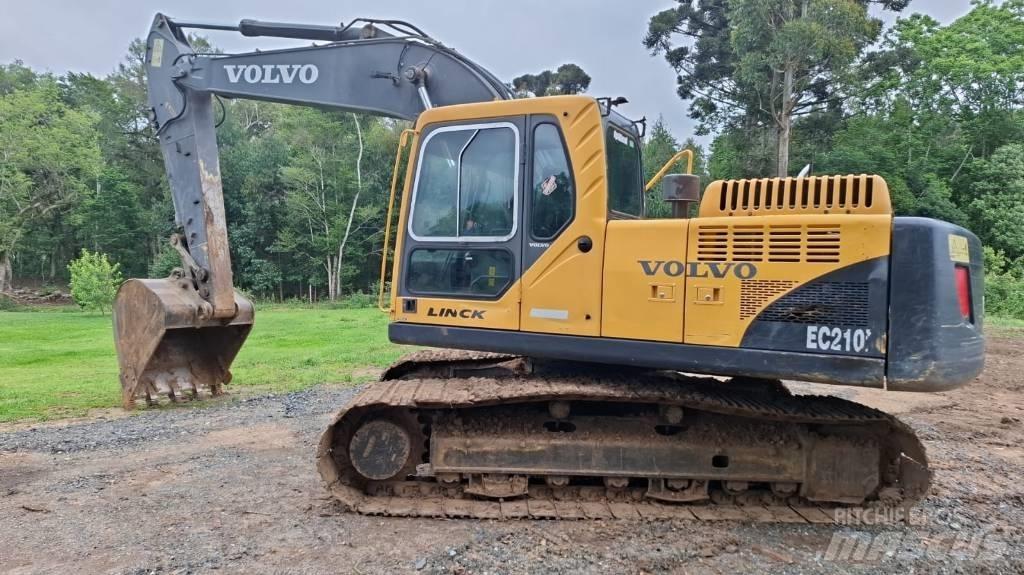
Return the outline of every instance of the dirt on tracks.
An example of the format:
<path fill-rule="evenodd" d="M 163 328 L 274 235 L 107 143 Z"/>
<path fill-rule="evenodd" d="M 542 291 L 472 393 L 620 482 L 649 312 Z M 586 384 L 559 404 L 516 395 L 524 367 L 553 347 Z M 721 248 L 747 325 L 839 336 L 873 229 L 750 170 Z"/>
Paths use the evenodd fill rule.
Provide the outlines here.
<path fill-rule="evenodd" d="M 333 413 L 352 396 L 353 390 L 329 385 L 293 394 L 230 399 L 195 408 L 153 410 L 126 417 L 111 413 L 73 422 L 0 427 L 0 573 L 202 573 L 211 571 L 257 573 L 688 573 L 781 572 L 785 573 L 880 572 L 1024 572 L 1024 339 L 992 337 L 985 374 L 965 388 L 942 394 L 912 394 L 791 383 L 796 393 L 832 393 L 895 413 L 912 425 L 925 442 L 936 476 L 932 492 L 907 523 L 884 511 L 873 517 L 849 517 L 843 526 L 746 524 L 741 522 L 485 521 L 366 517 L 342 512 L 324 491 L 313 465 L 315 442 Z"/>

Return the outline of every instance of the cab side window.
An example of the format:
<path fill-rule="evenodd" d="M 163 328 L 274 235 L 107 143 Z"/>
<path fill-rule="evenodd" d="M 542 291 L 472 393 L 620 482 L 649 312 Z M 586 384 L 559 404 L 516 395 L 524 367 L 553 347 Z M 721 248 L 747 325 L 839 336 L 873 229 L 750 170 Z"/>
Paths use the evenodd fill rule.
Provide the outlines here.
<path fill-rule="evenodd" d="M 618 216 L 637 218 L 643 216 L 643 183 L 641 179 L 640 149 L 637 141 L 622 130 L 609 126 L 606 135 L 606 144 L 609 210 Z"/>
<path fill-rule="evenodd" d="M 569 163 L 558 128 L 554 123 L 540 123 L 533 130 L 533 150 L 530 219 L 531 236 L 535 239 L 548 240 L 554 238 L 572 220 L 575 201 L 575 192 L 573 179 Z"/>

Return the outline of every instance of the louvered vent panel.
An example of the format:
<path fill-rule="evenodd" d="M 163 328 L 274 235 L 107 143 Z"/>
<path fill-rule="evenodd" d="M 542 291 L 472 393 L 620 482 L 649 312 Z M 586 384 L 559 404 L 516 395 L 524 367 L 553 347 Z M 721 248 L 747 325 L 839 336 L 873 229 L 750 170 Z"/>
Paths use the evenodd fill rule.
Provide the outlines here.
<path fill-rule="evenodd" d="M 892 213 L 887 184 L 879 176 L 859 175 L 842 175 L 838 176 L 818 176 L 795 178 L 775 178 L 731 180 L 714 182 L 709 186 L 699 212 L 701 217 L 812 213 L 837 214 L 876 213 Z"/>
<path fill-rule="evenodd" d="M 743 262 L 758 262 L 763 261 L 764 251 L 764 229 L 760 226 L 734 226 L 731 235 L 732 261 Z"/>
<path fill-rule="evenodd" d="M 767 302 L 793 288 L 799 282 L 787 280 L 747 280 L 742 283 L 740 306 L 740 319 L 744 320 L 757 315 Z"/>
<path fill-rule="evenodd" d="M 802 261 L 804 242 L 803 226 L 797 225 L 780 226 L 771 226 L 769 233 L 769 262 L 798 263 Z"/>
<path fill-rule="evenodd" d="M 758 316 L 757 320 L 805 324 L 817 324 L 837 326 L 869 326 L 869 284 L 864 282 L 815 282 L 799 288 L 783 296 L 771 304 Z"/>
<path fill-rule="evenodd" d="M 729 226 L 723 225 L 709 226 L 700 226 L 698 232 L 698 261 L 727 261 L 729 257 L 729 237 L 730 235 Z"/>
<path fill-rule="evenodd" d="M 806 242 L 805 261 L 812 263 L 838 263 L 840 256 L 840 227 L 836 225 L 808 225 L 806 231 Z"/>
<path fill-rule="evenodd" d="M 697 236 L 697 261 L 769 262 L 778 263 L 839 263 L 841 251 L 841 226 L 829 224 L 815 225 L 698 225 Z"/>

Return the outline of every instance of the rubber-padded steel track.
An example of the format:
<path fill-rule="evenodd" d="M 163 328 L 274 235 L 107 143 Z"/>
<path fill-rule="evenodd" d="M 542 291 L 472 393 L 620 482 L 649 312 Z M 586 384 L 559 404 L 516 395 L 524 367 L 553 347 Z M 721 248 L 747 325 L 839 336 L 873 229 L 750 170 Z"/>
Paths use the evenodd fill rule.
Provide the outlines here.
<path fill-rule="evenodd" d="M 715 497 L 711 501 L 683 504 L 656 502 L 627 491 L 619 498 L 602 497 L 603 489 L 530 485 L 528 497 L 500 500 L 470 498 L 463 490 L 430 480 L 396 481 L 384 483 L 367 481 L 356 473 L 344 448 L 360 423 L 376 413 L 398 410 L 408 414 L 555 401 L 578 401 L 635 404 L 677 405 L 689 410 L 747 418 L 751 420 L 848 427 L 872 426 L 882 430 L 883 451 L 900 454 L 906 469 L 886 479 L 880 490 L 886 505 L 910 506 L 925 495 L 931 482 L 924 447 L 908 426 L 886 413 L 855 403 L 830 396 L 794 396 L 771 386 L 758 388 L 716 380 L 671 374 L 608 369 L 594 370 L 584 369 L 569 375 L 537 375 L 516 369 L 516 356 L 446 351 L 426 351 L 408 356 L 384 372 L 384 378 L 403 378 L 423 374 L 431 377 L 415 379 L 388 379 L 365 387 L 336 417 L 321 438 L 317 456 L 319 470 L 331 494 L 347 508 L 363 514 L 434 517 L 583 519 L 588 518 L 726 519 L 751 521 L 833 523 L 836 505 L 823 505 L 795 497 L 771 498 Z M 512 367 L 505 376 L 477 377 L 471 375 L 489 369 L 498 362 Z M 866 502 L 866 506 L 877 505 L 879 500 Z"/>

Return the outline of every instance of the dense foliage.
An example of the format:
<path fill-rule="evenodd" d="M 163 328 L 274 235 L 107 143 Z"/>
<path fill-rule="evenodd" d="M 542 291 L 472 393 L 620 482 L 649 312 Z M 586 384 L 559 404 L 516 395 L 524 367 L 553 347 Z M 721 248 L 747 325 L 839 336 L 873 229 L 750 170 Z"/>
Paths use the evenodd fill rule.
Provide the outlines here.
<path fill-rule="evenodd" d="M 144 44 L 135 41 L 118 71 L 103 79 L 73 72 L 59 78 L 34 71 L 17 62 L 0 67 L 0 292 L 9 288 L 11 277 L 46 282 L 65 282 L 67 261 L 83 248 L 106 254 L 130 277 L 164 276 L 180 262 L 166 240 L 174 230 L 173 209 L 158 148 L 145 113 Z M 247 101 L 224 102 L 226 115 L 218 131 L 235 276 L 240 288 L 262 297 L 328 297 L 369 290 L 377 275 L 392 162 L 403 123 L 378 118 Z"/>
<path fill-rule="evenodd" d="M 796 101 L 788 153 L 779 144 L 778 123 L 770 121 L 765 104 L 779 92 L 776 83 L 784 67 L 761 67 L 762 76 L 742 71 L 752 54 L 744 48 L 757 40 L 747 30 L 751 14 L 792 14 L 796 7 L 810 14 L 827 9 L 844 18 L 861 13 L 868 3 L 858 0 L 679 0 L 678 6 L 653 16 L 644 42 L 657 55 L 663 55 L 679 74 L 679 94 L 704 130 L 717 129 L 706 168 L 712 178 L 772 176 L 778 173 L 780 153 L 787 155 L 789 176 L 809 164 L 814 173 L 878 173 L 887 179 L 897 214 L 941 218 L 970 228 L 999 257 L 989 262 L 986 303 L 991 312 L 1024 317 L 1024 164 L 1024 0 L 976 1 L 969 13 L 945 26 L 925 15 L 916 14 L 900 19 L 871 46 L 855 41 L 857 56 L 840 71 L 821 68 L 808 77 L 807 94 Z M 757 49 L 752 53 L 768 60 L 773 50 L 788 50 L 781 34 L 773 48 Z M 906 2 L 886 1 L 882 7 L 901 11 Z M 800 22 L 793 17 L 786 26 Z"/>
<path fill-rule="evenodd" d="M 945 26 L 919 13 L 906 16 L 886 31 L 866 10 L 866 0 L 677 0 L 675 7 L 652 16 L 644 42 L 659 58 L 666 58 L 678 80 L 678 91 L 701 133 L 715 134 L 708 150 L 673 137 L 662 121 L 653 122 L 646 137 L 644 171 L 648 178 L 683 145 L 698 151 L 694 170 L 706 179 L 791 174 L 810 164 L 813 173 L 879 173 L 888 181 L 898 214 L 936 217 L 970 227 L 991 249 L 989 307 L 1024 318 L 1024 304 L 1014 305 L 1024 278 L 1024 138 L 1024 0 L 978 1 L 968 14 Z M 29 69 L 17 62 L 0 66 L 0 293 L 16 281 L 67 282 L 67 264 L 82 248 L 107 254 L 130 277 L 166 275 L 179 261 L 166 242 L 175 225 L 160 155 L 145 113 L 144 45 L 136 40 L 116 72 L 104 78 L 74 72 L 58 77 Z M 218 131 L 236 283 L 248 292 L 263 298 L 326 298 L 375 290 L 393 158 L 404 123 L 374 117 L 247 101 L 224 101 L 225 118 Z M 510 83 L 520 96 L 586 91 L 591 78 L 573 63 L 520 77 Z M 668 215 L 663 203 L 651 200 L 648 211 L 656 218 Z M 902 12 L 906 0 L 884 0 L 880 8 Z"/>

